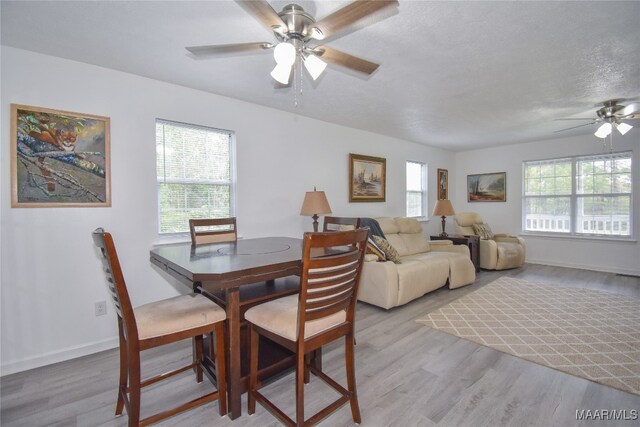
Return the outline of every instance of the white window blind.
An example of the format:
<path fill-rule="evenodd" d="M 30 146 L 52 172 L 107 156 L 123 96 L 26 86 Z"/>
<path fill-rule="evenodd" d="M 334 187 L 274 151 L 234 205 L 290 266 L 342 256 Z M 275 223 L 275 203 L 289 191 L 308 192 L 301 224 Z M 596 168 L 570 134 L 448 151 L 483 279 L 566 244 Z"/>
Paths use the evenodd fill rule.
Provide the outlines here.
<path fill-rule="evenodd" d="M 554 233 L 562 233 L 570 235 L 591 235 L 629 237 L 632 233 L 632 167 L 631 152 L 624 152 L 523 162 L 523 231 Z"/>
<path fill-rule="evenodd" d="M 233 216 L 234 195 L 233 174 L 233 132 L 211 128 L 156 119 L 156 141 L 159 212 L 159 233 L 189 232 L 188 220 L 192 218 L 216 218 Z"/>
<path fill-rule="evenodd" d="M 426 166 L 424 163 L 410 161 L 406 161 L 406 217 L 426 217 L 426 211 Z"/>

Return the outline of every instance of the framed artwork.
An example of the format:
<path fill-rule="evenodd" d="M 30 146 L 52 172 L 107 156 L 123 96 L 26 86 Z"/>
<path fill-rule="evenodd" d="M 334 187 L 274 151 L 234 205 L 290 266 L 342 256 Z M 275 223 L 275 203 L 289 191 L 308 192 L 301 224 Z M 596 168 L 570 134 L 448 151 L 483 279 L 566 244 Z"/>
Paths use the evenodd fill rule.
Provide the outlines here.
<path fill-rule="evenodd" d="M 506 202 L 506 172 L 500 172 L 498 173 L 491 173 L 468 175 L 467 176 L 468 202 Z"/>
<path fill-rule="evenodd" d="M 448 199 L 448 169 L 442 169 L 438 168 L 437 171 L 438 198 L 438 200 Z"/>
<path fill-rule="evenodd" d="M 110 188 L 110 119 L 106 117 L 21 105 L 11 104 L 11 175 L 12 207 L 111 207 Z"/>
<path fill-rule="evenodd" d="M 386 159 L 356 154 L 349 154 L 349 202 L 384 202 L 386 199 Z"/>

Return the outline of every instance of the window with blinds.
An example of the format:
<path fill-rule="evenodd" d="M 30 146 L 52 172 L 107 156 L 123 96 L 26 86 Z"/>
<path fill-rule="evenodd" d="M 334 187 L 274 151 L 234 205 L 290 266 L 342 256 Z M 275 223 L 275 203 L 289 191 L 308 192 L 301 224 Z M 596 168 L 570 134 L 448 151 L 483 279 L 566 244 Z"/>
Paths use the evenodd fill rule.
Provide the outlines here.
<path fill-rule="evenodd" d="M 572 235 L 614 236 L 627 237 L 632 236 L 632 152 L 627 152 L 582 156 L 536 161 L 527 161 L 523 163 L 523 230 L 532 232 L 561 233 Z"/>
<path fill-rule="evenodd" d="M 406 163 L 406 217 L 426 217 L 426 164 L 418 162 L 408 161 Z"/>
<path fill-rule="evenodd" d="M 156 120 L 156 132 L 157 174 L 159 209 L 159 234 L 189 232 L 188 220 L 192 218 L 217 218 L 234 216 L 233 144 L 235 135 L 230 131 L 161 120 Z"/>

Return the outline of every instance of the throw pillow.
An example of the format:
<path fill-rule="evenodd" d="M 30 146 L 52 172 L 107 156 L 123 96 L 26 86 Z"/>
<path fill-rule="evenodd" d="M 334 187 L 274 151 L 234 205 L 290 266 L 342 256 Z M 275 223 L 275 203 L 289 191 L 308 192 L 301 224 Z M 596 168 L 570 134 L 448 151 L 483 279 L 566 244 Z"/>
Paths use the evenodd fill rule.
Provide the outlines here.
<path fill-rule="evenodd" d="M 386 260 L 386 255 L 384 252 L 370 237 L 368 240 L 366 249 L 366 253 L 375 255 L 378 259 L 383 261 Z"/>
<path fill-rule="evenodd" d="M 493 239 L 494 235 L 489 225 L 485 223 L 481 223 L 483 224 L 473 224 L 473 229 L 475 233 L 475 234 L 479 235 L 482 240 L 488 240 Z"/>
<path fill-rule="evenodd" d="M 387 259 L 397 264 L 401 263 L 400 257 L 396 249 L 385 239 L 378 236 L 372 236 L 373 239 L 377 246 L 378 246 L 383 250 L 386 255 L 386 259 Z"/>

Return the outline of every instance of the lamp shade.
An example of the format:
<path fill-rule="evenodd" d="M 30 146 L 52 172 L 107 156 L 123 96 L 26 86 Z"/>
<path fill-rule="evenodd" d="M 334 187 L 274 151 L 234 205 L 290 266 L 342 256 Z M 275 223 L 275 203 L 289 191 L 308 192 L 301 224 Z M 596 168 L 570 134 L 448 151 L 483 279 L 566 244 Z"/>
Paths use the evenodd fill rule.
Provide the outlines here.
<path fill-rule="evenodd" d="M 315 191 L 306 192 L 304 200 L 302 205 L 300 215 L 311 216 L 319 214 L 328 214 L 332 212 L 330 207 L 324 191 Z"/>
<path fill-rule="evenodd" d="M 602 124 L 594 134 L 596 137 L 601 138 L 606 138 L 611 132 L 612 128 L 612 124 L 608 122 Z"/>
<path fill-rule="evenodd" d="M 433 216 L 451 216 L 456 215 L 452 205 L 451 201 L 447 199 L 443 199 L 441 200 L 437 200 L 432 213 Z"/>
<path fill-rule="evenodd" d="M 327 66 L 326 62 L 323 61 L 315 55 L 311 54 L 305 58 L 304 63 L 305 67 L 313 79 L 316 80 L 322 73 Z"/>

